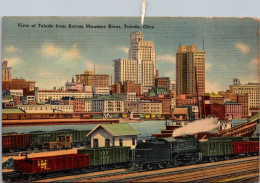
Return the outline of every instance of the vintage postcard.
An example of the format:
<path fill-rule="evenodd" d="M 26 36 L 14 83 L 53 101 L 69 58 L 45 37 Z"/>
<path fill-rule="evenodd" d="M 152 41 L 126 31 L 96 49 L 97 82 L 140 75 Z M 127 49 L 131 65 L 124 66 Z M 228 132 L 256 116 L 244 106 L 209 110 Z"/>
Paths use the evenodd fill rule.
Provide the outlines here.
<path fill-rule="evenodd" d="M 140 17 L 3 17 L 2 31 L 2 181 L 87 182 L 126 182 L 130 181 L 161 182 L 233 182 L 259 182 L 259 46 L 260 24 L 258 18 L 230 18 L 146 17 L 141 24 Z"/>

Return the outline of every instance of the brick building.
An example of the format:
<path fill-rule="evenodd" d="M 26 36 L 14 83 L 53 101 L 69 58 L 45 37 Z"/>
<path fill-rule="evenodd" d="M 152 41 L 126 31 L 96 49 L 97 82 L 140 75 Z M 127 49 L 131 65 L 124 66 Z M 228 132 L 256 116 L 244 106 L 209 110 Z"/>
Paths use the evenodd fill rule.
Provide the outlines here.
<path fill-rule="evenodd" d="M 82 83 L 86 86 L 101 87 L 109 87 L 109 75 L 101 74 L 96 74 L 95 71 L 87 71 L 87 70 L 83 73 L 85 74 L 77 74 L 76 77 L 76 83 Z"/>
<path fill-rule="evenodd" d="M 249 110 L 248 99 L 248 95 L 246 94 L 242 95 L 237 95 L 237 102 L 241 104 L 242 112 L 242 117 L 248 117 L 249 115 Z"/>
<path fill-rule="evenodd" d="M 169 88 L 169 78 L 167 77 L 163 77 L 161 78 L 156 78 L 155 81 L 155 86 L 158 87 L 162 87 L 166 89 L 167 91 Z"/>
<path fill-rule="evenodd" d="M 75 98 L 74 101 L 74 112 L 84 112 L 85 110 L 85 98 Z"/>
<path fill-rule="evenodd" d="M 135 92 L 137 96 L 138 95 L 142 95 L 142 85 L 140 84 L 135 84 L 134 82 L 130 81 L 126 81 L 122 83 L 113 84 L 112 87 L 112 94 L 121 93 L 126 93 Z"/>
<path fill-rule="evenodd" d="M 241 104 L 235 102 L 229 101 L 227 102 L 225 102 L 225 117 L 227 118 L 234 119 L 238 119 L 242 117 L 242 113 Z"/>
<path fill-rule="evenodd" d="M 10 81 L 3 81 L 2 84 L 2 90 L 11 90 L 28 89 L 30 91 L 34 91 L 35 89 L 35 81 L 25 81 L 25 79 L 13 79 Z"/>

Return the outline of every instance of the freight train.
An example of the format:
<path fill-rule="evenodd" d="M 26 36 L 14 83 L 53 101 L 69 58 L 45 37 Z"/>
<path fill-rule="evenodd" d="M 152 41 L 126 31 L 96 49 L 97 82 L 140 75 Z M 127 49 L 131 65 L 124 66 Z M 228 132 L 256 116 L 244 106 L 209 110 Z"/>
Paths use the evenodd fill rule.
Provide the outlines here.
<path fill-rule="evenodd" d="M 89 144 L 90 138 L 85 136 L 91 131 L 89 130 L 79 130 L 63 129 L 65 130 L 50 131 L 52 132 L 37 131 L 21 134 L 12 133 L 10 134 L 3 134 L 2 137 L 2 148 L 3 152 L 12 152 L 24 150 L 30 150 L 34 149 L 35 150 L 40 149 L 42 148 L 44 143 L 54 142 L 58 142 L 57 141 L 58 136 L 64 136 L 68 135 L 71 136 L 71 146 L 85 146 Z"/>
<path fill-rule="evenodd" d="M 48 173 L 58 172 L 62 171 L 75 173 L 101 169 L 102 170 L 113 167 L 114 168 L 125 166 L 133 170 L 140 169 L 144 169 L 165 168 L 170 165 L 179 166 L 188 163 L 196 164 L 202 161 L 210 161 L 212 162 L 227 159 L 236 158 L 242 155 L 246 156 L 257 155 L 259 154 L 259 138 L 249 138 L 245 139 L 242 137 L 220 137 L 212 138 L 207 141 L 198 141 L 195 137 L 177 138 L 171 138 L 157 139 L 153 139 L 142 143 L 138 143 L 135 149 L 130 149 L 130 147 L 114 147 L 86 148 L 78 149 L 77 154 L 72 154 L 55 156 L 31 158 L 27 158 L 19 160 L 14 160 L 14 170 L 19 173 L 20 178 L 24 178 L 31 179 L 36 176 L 42 176 Z"/>

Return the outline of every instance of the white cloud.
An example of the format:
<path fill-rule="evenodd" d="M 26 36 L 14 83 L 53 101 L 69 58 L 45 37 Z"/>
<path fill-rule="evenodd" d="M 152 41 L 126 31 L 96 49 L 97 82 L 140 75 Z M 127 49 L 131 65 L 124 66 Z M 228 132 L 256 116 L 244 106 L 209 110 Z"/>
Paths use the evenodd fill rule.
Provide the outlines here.
<path fill-rule="evenodd" d="M 205 92 L 208 93 L 214 92 L 215 93 L 219 93 L 217 92 L 224 89 L 222 87 L 219 83 L 215 82 L 211 82 L 206 80 L 205 87 Z"/>
<path fill-rule="evenodd" d="M 175 72 L 165 72 L 161 75 L 164 77 L 167 77 L 174 78 Z"/>
<path fill-rule="evenodd" d="M 125 46 L 118 46 L 118 50 L 119 49 L 128 54 L 129 48 Z"/>
<path fill-rule="evenodd" d="M 43 45 L 43 46 L 41 50 L 41 53 L 44 55 L 49 57 L 54 56 L 58 56 L 61 52 L 61 48 L 59 48 L 55 46 L 52 44 L 47 44 Z"/>
<path fill-rule="evenodd" d="M 5 48 L 5 51 L 9 53 L 13 53 L 18 51 L 18 49 L 13 46 L 12 46 Z"/>
<path fill-rule="evenodd" d="M 164 54 L 166 55 L 159 55 L 157 56 L 157 60 L 166 61 L 173 63 L 176 63 L 176 57 L 169 54 Z"/>
<path fill-rule="evenodd" d="M 8 61 L 8 66 L 12 67 L 16 64 L 20 62 L 24 62 L 22 61 L 24 60 L 18 57 L 13 57 L 15 58 L 3 58 L 2 61 Z"/>
<path fill-rule="evenodd" d="M 64 61 L 65 60 L 69 60 L 78 59 L 82 58 L 82 56 L 77 46 L 77 44 L 72 45 L 71 48 L 68 49 L 57 46 L 52 43 L 47 43 L 43 45 L 40 51 L 41 51 L 42 55 L 49 58 L 51 57 L 55 57 L 59 59 Z"/>
<path fill-rule="evenodd" d="M 81 58 L 81 55 L 79 49 L 78 49 L 76 44 L 72 45 L 72 46 L 69 50 L 65 50 L 64 55 L 65 58 L 72 59 L 77 59 Z"/>
<path fill-rule="evenodd" d="M 250 50 L 249 46 L 243 43 L 236 43 L 236 48 L 241 51 L 241 52 L 245 54 L 249 52 Z"/>

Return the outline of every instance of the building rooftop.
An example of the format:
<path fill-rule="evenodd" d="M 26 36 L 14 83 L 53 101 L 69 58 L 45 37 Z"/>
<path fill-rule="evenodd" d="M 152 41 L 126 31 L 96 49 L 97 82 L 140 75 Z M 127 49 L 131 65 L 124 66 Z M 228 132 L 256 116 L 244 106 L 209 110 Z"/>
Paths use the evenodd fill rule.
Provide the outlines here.
<path fill-rule="evenodd" d="M 236 102 L 230 101 L 226 101 L 225 104 L 232 104 L 237 105 L 241 105 L 241 104 Z"/>
<path fill-rule="evenodd" d="M 70 91 L 66 90 L 38 90 L 38 92 L 58 92 L 71 93 L 92 93 L 92 91 L 72 91 L 68 90 Z"/>
<path fill-rule="evenodd" d="M 128 124 L 116 123 L 114 124 L 100 124 L 97 126 L 89 133 L 86 135 L 88 136 L 93 133 L 96 129 L 101 128 L 102 128 L 112 135 L 113 136 L 117 136 L 134 135 L 138 135 L 141 133 L 138 131 L 130 125 Z"/>
<path fill-rule="evenodd" d="M 2 109 L 2 113 L 4 114 L 17 113 L 24 113 L 22 110 L 14 108 L 15 109 Z"/>
<path fill-rule="evenodd" d="M 92 99 L 95 100 L 123 100 L 121 98 L 112 96 L 110 95 L 104 95 L 100 96 Z"/>

